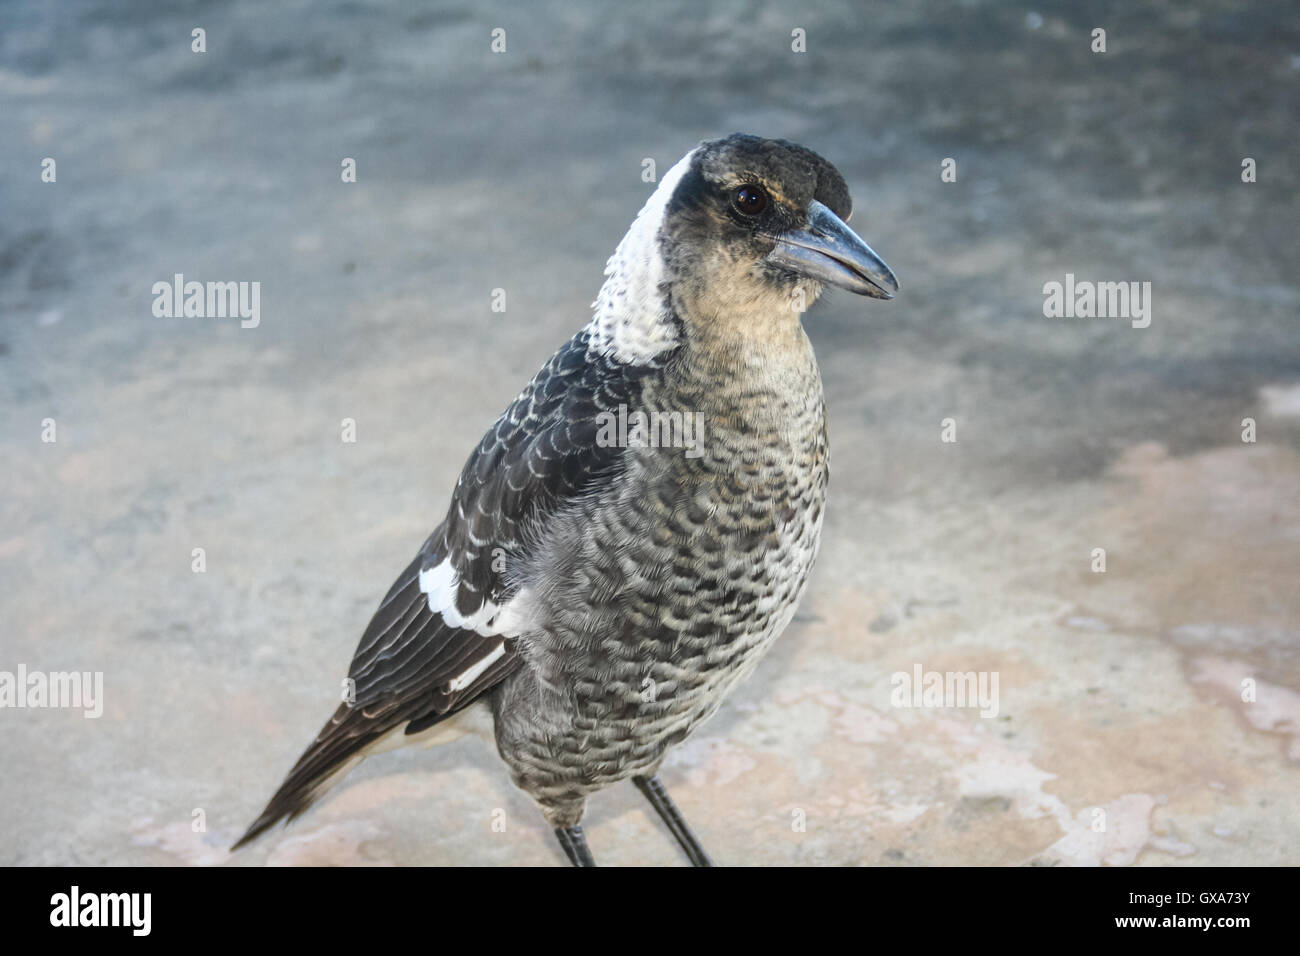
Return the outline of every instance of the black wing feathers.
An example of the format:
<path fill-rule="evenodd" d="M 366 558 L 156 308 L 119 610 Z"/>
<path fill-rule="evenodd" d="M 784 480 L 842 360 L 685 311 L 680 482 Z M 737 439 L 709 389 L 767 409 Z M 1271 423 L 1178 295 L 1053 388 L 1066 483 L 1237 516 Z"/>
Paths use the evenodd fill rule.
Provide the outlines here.
<path fill-rule="evenodd" d="M 525 541 L 559 506 L 616 472 L 623 449 L 598 445 L 599 414 L 637 407 L 643 377 L 656 373 L 657 366 L 629 367 L 588 351 L 588 333 L 583 331 L 560 348 L 486 434 L 463 469 L 446 516 L 385 596 L 362 635 L 349 671 L 356 699 L 342 704 L 301 757 L 262 814 L 235 846 L 239 847 L 282 819 L 300 815 L 347 762 L 400 726 L 409 734 L 425 730 L 469 704 L 520 665 L 507 635 L 484 634 L 467 626 L 451 626 L 441 612 L 433 611 L 419 585 L 420 572 L 450 561 L 460 583 L 454 596 L 455 611 L 462 620 L 480 611 L 486 603 L 506 605 L 517 586 L 503 571 L 524 552 Z M 460 688 L 451 683 L 491 657 L 492 661 Z M 491 632 L 490 621 L 477 622 Z"/>

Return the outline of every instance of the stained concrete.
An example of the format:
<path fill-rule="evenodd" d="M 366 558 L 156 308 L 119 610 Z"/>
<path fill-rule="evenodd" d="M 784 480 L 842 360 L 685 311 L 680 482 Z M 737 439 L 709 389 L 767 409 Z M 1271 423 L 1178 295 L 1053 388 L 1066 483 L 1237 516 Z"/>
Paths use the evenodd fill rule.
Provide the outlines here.
<path fill-rule="evenodd" d="M 369 760 L 310 815 L 231 858 L 226 851 L 332 708 L 355 640 L 383 592 L 436 521 L 467 451 L 550 351 L 584 321 L 605 259 L 648 192 L 642 159 L 663 171 L 698 139 L 743 130 L 805 142 L 840 166 L 856 197 L 854 225 L 895 268 L 903 291 L 891 304 L 832 294 L 805 319 L 823 366 L 831 418 L 832 485 L 821 558 L 798 618 L 756 674 L 665 767 L 664 780 L 719 862 L 735 864 L 1294 864 L 1300 861 L 1300 322 L 1297 137 L 1300 31 L 1284 6 L 961 3 L 781 5 L 539 3 L 513 13 L 456 5 L 197 3 L 171 8 L 28 0 L 0 9 L 0 669 L 103 671 L 103 717 L 66 710 L 0 710 L 0 864 L 560 864 L 560 849 L 489 749 L 474 739 Z M 682 859 L 629 785 L 593 800 L 586 829 L 601 863 L 675 865 Z M 261 324 L 153 317 L 151 286 L 180 272 L 193 279 L 261 281 Z M 1153 323 L 1044 318 L 1042 285 L 1065 277 L 1153 283 Z M 893 706 L 891 675 L 923 669 L 998 675 L 999 710 Z M 357 159 L 358 183 L 340 183 L 342 158 Z M 206 28 L 208 53 L 190 52 L 191 28 Z M 57 159 L 57 183 L 40 182 L 42 158 Z M 1257 160 L 1258 182 L 1240 182 L 1242 158 Z M 507 53 L 488 50 L 496 26 L 507 29 Z M 1089 51 L 1096 26 L 1107 28 L 1107 53 Z M 340 441 L 341 419 L 356 419 L 358 441 Z M 793 28 L 806 29 L 807 53 L 790 52 Z M 943 158 L 957 159 L 957 182 L 940 181 Z M 1257 441 L 1242 442 L 1242 418 L 1256 419 Z M 506 313 L 490 311 L 494 288 L 507 291 Z"/>

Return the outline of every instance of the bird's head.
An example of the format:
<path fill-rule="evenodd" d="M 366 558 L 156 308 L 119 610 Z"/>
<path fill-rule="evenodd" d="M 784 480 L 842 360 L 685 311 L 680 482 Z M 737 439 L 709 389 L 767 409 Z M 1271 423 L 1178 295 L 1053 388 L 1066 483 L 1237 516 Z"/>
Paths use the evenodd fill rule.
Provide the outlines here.
<path fill-rule="evenodd" d="M 777 297 L 787 300 L 801 287 L 816 296 L 826 284 L 874 298 L 890 299 L 899 288 L 892 271 L 847 224 L 853 206 L 843 177 L 829 162 L 807 148 L 785 141 L 735 134 L 727 138 L 704 142 L 692 152 L 666 206 L 661 238 L 668 267 L 676 280 L 694 283 L 720 297 Z"/>
<path fill-rule="evenodd" d="M 812 304 L 828 284 L 872 298 L 891 299 L 899 283 L 883 260 L 847 225 L 852 206 L 845 180 L 833 165 L 809 149 L 790 142 L 735 133 L 726 138 L 702 142 L 667 172 L 607 265 L 608 279 L 595 305 L 598 343 L 628 361 L 646 360 L 675 343 L 674 320 L 700 325 L 725 324 L 724 335 L 789 323 L 792 315 Z M 648 302 L 660 303 L 660 308 L 645 309 Z"/>

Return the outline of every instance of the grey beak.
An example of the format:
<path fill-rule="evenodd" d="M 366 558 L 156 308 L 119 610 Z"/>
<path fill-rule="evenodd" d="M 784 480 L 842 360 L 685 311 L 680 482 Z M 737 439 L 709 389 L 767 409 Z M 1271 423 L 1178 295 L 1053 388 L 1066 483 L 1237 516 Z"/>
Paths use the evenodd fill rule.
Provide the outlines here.
<path fill-rule="evenodd" d="M 776 235 L 776 248 L 766 257 L 768 262 L 800 275 L 862 295 L 891 300 L 899 287 L 896 279 L 889 267 L 851 228 L 824 204 L 814 200 L 809 205 L 807 228 Z"/>

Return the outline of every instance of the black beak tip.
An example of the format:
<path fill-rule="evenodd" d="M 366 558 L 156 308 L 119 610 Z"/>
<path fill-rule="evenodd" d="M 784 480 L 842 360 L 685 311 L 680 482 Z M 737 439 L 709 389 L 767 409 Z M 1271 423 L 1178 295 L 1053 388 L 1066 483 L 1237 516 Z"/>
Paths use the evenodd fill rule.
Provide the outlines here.
<path fill-rule="evenodd" d="M 892 300 L 899 291 L 899 285 L 895 276 L 890 272 L 860 275 L 864 287 L 857 290 L 862 294 L 872 298 L 884 300 Z"/>

